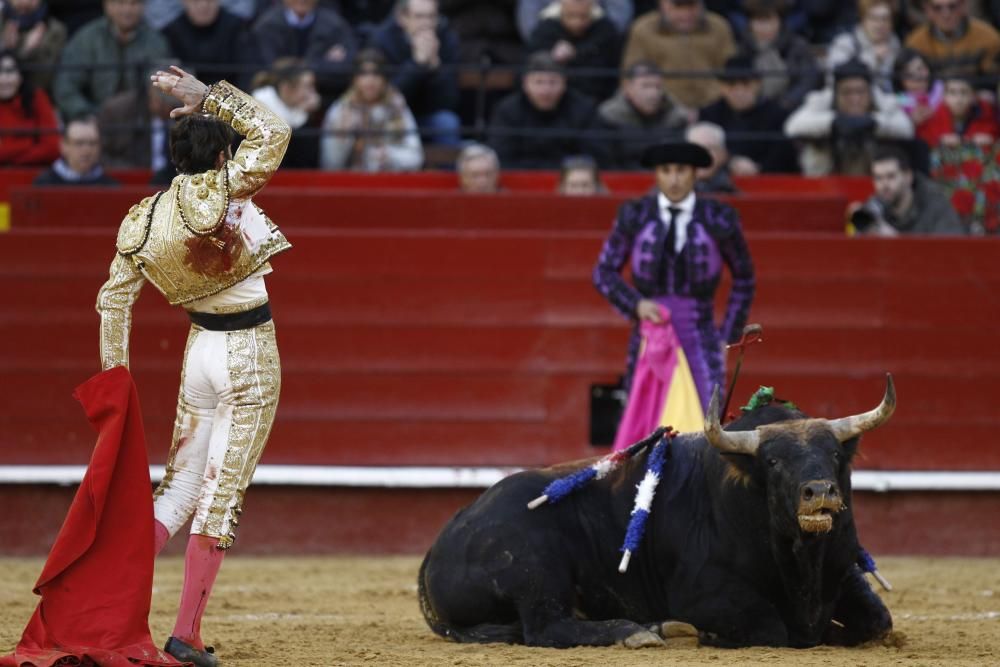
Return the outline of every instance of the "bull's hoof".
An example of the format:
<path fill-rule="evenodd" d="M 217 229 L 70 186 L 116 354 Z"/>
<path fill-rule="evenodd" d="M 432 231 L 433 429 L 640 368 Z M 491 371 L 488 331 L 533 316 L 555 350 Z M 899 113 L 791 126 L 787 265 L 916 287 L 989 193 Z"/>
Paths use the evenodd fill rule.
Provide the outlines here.
<path fill-rule="evenodd" d="M 627 637 L 623 642 L 624 646 L 631 649 L 655 647 L 661 647 L 665 645 L 663 640 L 656 633 L 646 630 L 642 630 Z"/>
<path fill-rule="evenodd" d="M 666 645 L 671 648 L 696 647 L 699 645 L 698 631 L 693 625 L 687 623 L 676 621 L 666 621 L 659 627 L 659 632 L 665 641 Z"/>
<path fill-rule="evenodd" d="M 698 631 L 693 625 L 678 621 L 666 621 L 661 624 L 660 629 L 661 636 L 665 639 L 687 637 L 698 638 Z"/>

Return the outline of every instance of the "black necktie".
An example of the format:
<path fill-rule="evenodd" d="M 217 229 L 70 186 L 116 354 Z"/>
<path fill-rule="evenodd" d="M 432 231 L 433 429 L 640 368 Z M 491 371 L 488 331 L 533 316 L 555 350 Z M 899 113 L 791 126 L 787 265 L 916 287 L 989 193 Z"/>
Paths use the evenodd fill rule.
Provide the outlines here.
<path fill-rule="evenodd" d="M 675 293 L 679 284 L 684 282 L 685 271 L 676 248 L 677 227 L 682 209 L 678 207 L 667 207 L 670 217 L 665 242 L 665 249 L 664 260 L 661 264 L 662 278 L 662 285 L 671 293 Z M 668 282 L 668 276 L 672 272 L 672 280 Z"/>
<path fill-rule="evenodd" d="M 678 219 L 682 209 L 675 207 L 668 207 L 670 218 L 667 222 L 668 228 L 666 238 L 666 252 L 671 256 L 676 255 L 676 231 Z"/>

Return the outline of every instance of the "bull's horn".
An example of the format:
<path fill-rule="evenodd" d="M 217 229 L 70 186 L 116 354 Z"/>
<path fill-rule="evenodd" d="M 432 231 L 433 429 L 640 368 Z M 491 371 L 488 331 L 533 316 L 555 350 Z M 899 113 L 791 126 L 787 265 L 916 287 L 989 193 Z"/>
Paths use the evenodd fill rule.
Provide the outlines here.
<path fill-rule="evenodd" d="M 723 453 L 731 453 L 755 455 L 760 443 L 760 434 L 756 431 L 723 431 L 719 419 L 719 388 L 717 384 L 714 388 L 705 423 L 705 434 L 710 444 Z"/>
<path fill-rule="evenodd" d="M 828 420 L 828 424 L 839 442 L 843 442 L 875 428 L 886 422 L 894 412 L 896 405 L 896 397 L 892 375 L 887 373 L 887 384 L 884 396 L 879 406 L 871 411 L 838 419 Z"/>

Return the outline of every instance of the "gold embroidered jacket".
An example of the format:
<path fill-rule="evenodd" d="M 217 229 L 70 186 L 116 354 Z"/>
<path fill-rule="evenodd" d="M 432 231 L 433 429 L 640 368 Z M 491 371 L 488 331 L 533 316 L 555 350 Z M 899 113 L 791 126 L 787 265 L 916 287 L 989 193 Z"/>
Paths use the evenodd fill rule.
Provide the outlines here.
<path fill-rule="evenodd" d="M 221 169 L 175 176 L 170 188 L 133 206 L 119 228 L 116 255 L 110 267 L 110 277 L 98 293 L 97 310 L 101 317 L 101 353 L 103 369 L 128 364 L 128 347 L 132 307 L 147 279 L 174 305 L 183 304 L 216 294 L 244 280 L 263 267 L 276 254 L 291 247 L 276 225 L 264 216 L 270 234 L 260 244 L 244 245 L 238 225 L 227 219 L 231 201 L 247 200 L 263 188 L 277 169 L 288 145 L 291 131 L 288 124 L 250 96 L 224 81 L 212 85 L 201 109 L 223 120 L 244 138 L 235 154 Z"/>

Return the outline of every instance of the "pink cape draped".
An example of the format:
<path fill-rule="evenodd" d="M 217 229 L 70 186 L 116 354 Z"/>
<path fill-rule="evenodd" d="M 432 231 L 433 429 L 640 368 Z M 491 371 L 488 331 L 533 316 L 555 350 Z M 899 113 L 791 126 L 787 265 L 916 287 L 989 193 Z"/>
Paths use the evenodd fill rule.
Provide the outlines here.
<path fill-rule="evenodd" d="M 643 320 L 639 327 L 643 339 L 633 376 L 630 393 L 614 440 L 613 451 L 619 451 L 649 435 L 658 426 L 670 426 L 679 431 L 699 430 L 703 421 L 702 407 L 679 339 L 671 323 L 669 312 L 661 306 L 663 322 L 659 324 Z"/>

